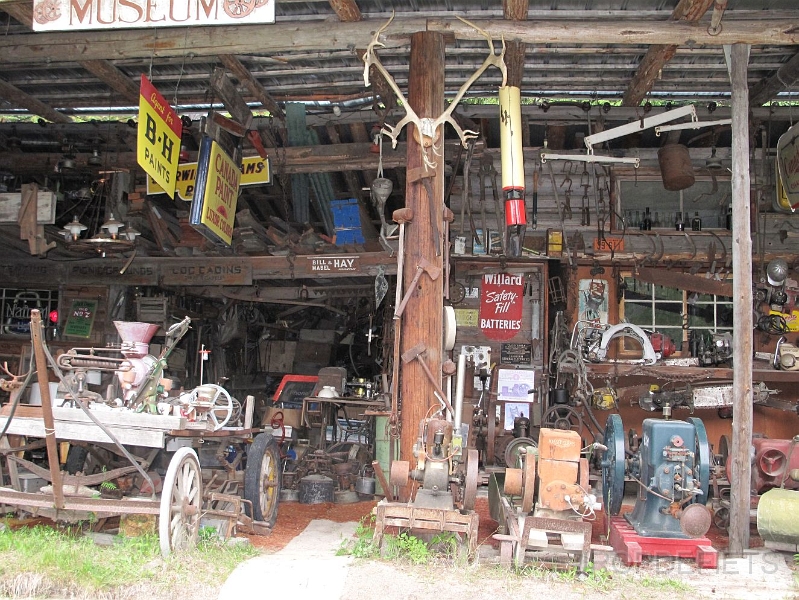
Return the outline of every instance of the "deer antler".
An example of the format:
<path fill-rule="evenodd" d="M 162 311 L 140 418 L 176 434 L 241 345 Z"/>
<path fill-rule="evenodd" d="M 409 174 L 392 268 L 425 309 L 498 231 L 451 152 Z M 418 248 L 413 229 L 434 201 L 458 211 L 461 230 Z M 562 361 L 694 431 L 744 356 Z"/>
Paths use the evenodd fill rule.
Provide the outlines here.
<path fill-rule="evenodd" d="M 12 378 L 10 381 L 0 377 L 0 389 L 7 392 L 11 392 L 22 387 L 23 381 L 28 375 L 28 373 L 20 375 L 13 375 L 8 368 L 8 363 L 4 362 L 0 369 L 6 374 Z"/>
<path fill-rule="evenodd" d="M 435 147 L 440 137 L 439 127 L 445 123 L 450 123 L 458 134 L 462 144 L 466 147 L 469 140 L 476 137 L 478 133 L 471 130 L 463 130 L 454 119 L 452 115 L 457 105 L 469 88 L 489 66 L 496 66 L 503 74 L 503 87 L 507 79 L 507 71 L 504 58 L 506 48 L 504 38 L 502 38 L 502 50 L 499 54 L 495 53 L 492 39 L 489 33 L 465 19 L 457 17 L 463 22 L 477 30 L 487 39 L 490 53 L 483 63 L 461 87 L 447 109 L 438 117 L 434 119 L 429 117 L 420 118 L 411 107 L 393 78 L 383 66 L 375 52 L 377 46 L 385 46 L 379 40 L 380 35 L 387 29 L 394 18 L 394 12 L 388 21 L 376 31 L 363 57 L 365 63 L 364 74 L 364 82 L 366 87 L 370 86 L 369 77 L 369 70 L 372 65 L 380 72 L 403 105 L 406 114 L 394 127 L 384 126 L 381 132 L 392 138 L 392 147 L 396 148 L 398 137 L 405 126 L 409 123 L 415 124 L 420 135 L 420 145 L 422 146 L 424 166 L 428 169 L 435 169 L 436 163 L 430 155 L 441 156 L 441 150 Z"/>

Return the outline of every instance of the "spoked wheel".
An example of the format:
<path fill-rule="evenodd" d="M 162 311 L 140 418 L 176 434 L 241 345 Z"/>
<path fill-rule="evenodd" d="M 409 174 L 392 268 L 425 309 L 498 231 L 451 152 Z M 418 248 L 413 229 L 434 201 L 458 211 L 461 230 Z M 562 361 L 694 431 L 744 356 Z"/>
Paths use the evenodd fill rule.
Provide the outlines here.
<path fill-rule="evenodd" d="M 582 434 L 583 428 L 583 420 L 579 413 L 572 407 L 565 405 L 554 405 L 542 416 L 542 422 L 545 426 L 557 429 L 575 431 L 579 434 Z"/>
<path fill-rule="evenodd" d="M 168 466 L 161 496 L 159 516 L 159 538 L 162 555 L 166 557 L 173 551 L 180 551 L 193 547 L 197 544 L 202 501 L 202 477 L 198 457 L 191 448 L 185 447 L 179 449 L 172 458 Z"/>
<path fill-rule="evenodd" d="M 217 431 L 226 425 L 230 420 L 233 414 L 234 408 L 234 402 L 229 392 L 221 386 L 214 384 L 207 384 L 201 387 L 211 389 L 211 409 L 209 410 L 208 417 L 211 421 L 213 425 L 213 431 Z"/>
<path fill-rule="evenodd" d="M 269 527 L 273 527 L 277 517 L 282 474 L 280 466 L 280 454 L 276 440 L 269 433 L 261 433 L 255 437 L 247 452 L 247 462 L 245 470 L 244 498 L 252 503 L 253 514 L 251 515 L 254 520 L 267 523 Z"/>

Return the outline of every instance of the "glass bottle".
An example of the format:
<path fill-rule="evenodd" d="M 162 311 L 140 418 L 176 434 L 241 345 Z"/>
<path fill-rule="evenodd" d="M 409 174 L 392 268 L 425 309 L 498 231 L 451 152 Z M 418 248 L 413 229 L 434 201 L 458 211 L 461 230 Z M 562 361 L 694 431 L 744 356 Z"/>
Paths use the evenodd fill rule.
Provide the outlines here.
<path fill-rule="evenodd" d="M 647 207 L 644 214 L 643 218 L 641 222 L 641 230 L 651 230 L 652 226 L 652 221 L 651 219 L 649 207 Z"/>
<path fill-rule="evenodd" d="M 640 227 L 641 225 L 640 212 L 641 211 L 637 210 L 635 212 L 635 218 L 633 223 L 631 224 L 635 227 Z"/>
<path fill-rule="evenodd" d="M 727 230 L 731 230 L 732 226 L 732 206 L 730 203 L 727 208 L 726 217 L 726 228 Z"/>
<path fill-rule="evenodd" d="M 678 231 L 684 231 L 684 222 L 682 216 L 682 212 L 677 210 L 675 218 L 675 230 Z"/>
<path fill-rule="evenodd" d="M 654 219 L 652 223 L 652 226 L 656 228 L 660 227 L 661 223 L 660 224 L 659 212 L 655 210 L 654 216 L 655 214 Z"/>
<path fill-rule="evenodd" d="M 702 222 L 698 212 L 697 210 L 691 222 L 691 225 L 692 231 L 701 231 L 702 229 Z"/>

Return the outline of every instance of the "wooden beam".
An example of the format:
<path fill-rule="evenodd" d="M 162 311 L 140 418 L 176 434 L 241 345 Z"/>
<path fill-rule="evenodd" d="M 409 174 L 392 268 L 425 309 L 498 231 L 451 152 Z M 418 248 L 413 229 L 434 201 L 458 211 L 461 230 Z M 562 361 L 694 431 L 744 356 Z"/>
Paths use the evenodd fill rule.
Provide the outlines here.
<path fill-rule="evenodd" d="M 529 0 L 503 0 L 503 15 L 506 20 L 519 21 L 526 21 L 528 17 Z"/>
<path fill-rule="evenodd" d="M 126 100 L 137 106 L 139 99 L 139 88 L 123 73 L 109 62 L 104 60 L 87 60 L 78 62 L 82 67 L 116 91 Z M 32 28 L 32 4 L 28 2 L 22 3 L 5 2 L 1 5 L 3 10 L 27 27 Z"/>
<path fill-rule="evenodd" d="M 674 44 L 663 45 L 659 44 L 650 47 L 639 65 L 636 73 L 625 91 L 622 102 L 622 106 L 638 106 L 646 95 L 652 88 L 662 69 L 674 56 L 678 46 Z M 695 22 L 702 18 L 707 11 L 713 4 L 714 0 L 681 0 L 673 11 L 671 17 L 672 21 L 680 21 Z"/>
<path fill-rule="evenodd" d="M 442 376 L 442 337 L 443 275 L 434 280 L 424 272 L 420 278 L 415 278 L 422 260 L 426 260 L 441 273 L 443 269 L 441 233 L 443 229 L 444 155 L 434 157 L 436 166 L 427 170 L 429 185 L 423 185 L 422 180 L 408 181 L 405 190 L 406 207 L 413 210 L 414 217 L 412 226 L 406 228 L 403 262 L 402 290 L 412 293 L 399 322 L 400 355 L 410 352 L 421 343 L 424 350 L 422 355 L 407 362 L 395 355 L 393 360 L 401 363 L 401 377 L 392 384 L 400 390 L 401 409 L 400 459 L 413 462 L 413 449 L 422 419 L 431 415 L 430 407 L 440 405 L 434 394 L 435 386 L 426 375 L 426 370 L 419 361 L 423 361 L 440 388 Z M 409 73 L 408 102 L 420 117 L 436 117 L 444 111 L 445 49 L 444 37 L 441 33 L 419 32 L 412 35 Z M 408 174 L 423 169 L 422 148 L 409 131 L 407 151 Z"/>
<path fill-rule="evenodd" d="M 353 0 L 329 0 L 329 4 L 334 10 L 340 21 L 345 22 L 356 22 L 362 20 L 362 15 L 357 3 Z"/>
<path fill-rule="evenodd" d="M 250 128 L 253 118 L 253 114 L 246 103 L 230 80 L 227 76 L 224 69 L 220 68 L 216 68 L 212 75 L 209 86 L 220 98 L 234 120 L 241 124 L 245 130 Z"/>
<path fill-rule="evenodd" d="M 134 105 L 138 105 L 139 101 L 139 86 L 120 70 L 108 61 L 102 60 L 90 60 L 86 61 L 81 61 L 80 65 L 122 96 L 127 101 Z"/>
<path fill-rule="evenodd" d="M 57 111 L 50 106 L 30 96 L 4 80 L 0 79 L 0 97 L 4 99 L 13 105 L 27 110 L 31 113 L 53 122 L 58 123 L 68 123 L 72 122 L 72 118 L 64 114 Z"/>
<path fill-rule="evenodd" d="M 763 105 L 771 100 L 779 93 L 792 87 L 799 79 L 799 52 L 780 67 L 776 74 L 769 78 L 762 81 L 753 87 L 750 92 L 750 106 L 754 107 Z"/>
<path fill-rule="evenodd" d="M 366 143 L 348 143 L 335 146 L 331 145 L 286 147 L 280 149 L 279 161 L 277 153 L 271 153 L 273 172 L 288 174 L 349 171 L 377 171 L 379 156 L 371 151 L 371 142 Z M 0 153 L 0 170 L 23 174 L 41 173 L 48 166 L 53 167 L 56 157 L 60 158 L 60 154 L 52 153 L 21 153 L 8 151 Z M 396 149 L 392 149 L 389 144 L 384 144 L 383 163 L 384 169 L 406 167 L 406 143 L 399 142 Z M 110 152 L 104 155 L 104 163 L 110 168 L 137 169 L 136 152 L 115 153 Z M 460 145 L 459 141 L 452 140 L 445 143 L 445 155 L 454 154 Z M 75 160 L 77 169 L 89 168 L 86 162 L 89 154 L 78 154 Z M 482 152 L 482 145 L 476 148 L 476 156 Z"/>
<path fill-rule="evenodd" d="M 730 480 L 735 484 L 731 487 L 729 541 L 729 554 L 740 557 L 749 546 L 750 519 L 751 465 L 750 452 L 753 424 L 752 368 L 753 364 L 753 298 L 751 274 L 752 270 L 752 243 L 750 219 L 749 110 L 747 75 L 750 48 L 742 43 L 732 46 L 728 60 L 731 80 L 732 130 L 732 197 L 733 317 L 735 332 L 733 350 L 733 390 L 732 447 L 730 451 L 731 467 Z"/>
<path fill-rule="evenodd" d="M 262 104 L 270 113 L 274 117 L 280 121 L 285 123 L 285 114 L 283 110 L 269 93 L 235 55 L 223 54 L 217 56 L 224 66 L 247 88 L 254 98 Z"/>
<path fill-rule="evenodd" d="M 0 37 L 0 55 L 13 58 L 13 65 L 73 62 L 84 60 L 181 57 L 190 52 L 197 57 L 218 55 L 221 46 L 229 54 L 244 54 L 256 47 L 260 53 L 282 52 L 289 48 L 294 51 L 341 50 L 367 47 L 377 25 L 374 19 L 350 23 L 335 23 L 321 21 L 303 21 L 301 27 L 290 21 L 276 23 L 267 27 L 257 25 L 159 29 L 157 38 L 151 30 L 136 29 L 24 34 Z M 473 22 L 497 39 L 515 40 L 529 44 L 584 44 L 587 39 L 595 44 L 630 45 L 652 44 L 705 45 L 718 47 L 726 44 L 741 43 L 764 45 L 799 45 L 799 18 L 728 21 L 718 35 L 710 35 L 704 27 L 685 22 L 673 22 L 548 20 L 519 22 L 475 18 Z M 419 31 L 434 31 L 451 34 L 458 40 L 484 41 L 482 35 L 471 26 L 451 18 L 397 17 L 380 40 L 388 47 L 407 47 L 410 34 Z"/>
<path fill-rule="evenodd" d="M 32 29 L 33 13 L 33 3 L 29 2 L 11 3 L 13 2 L 5 2 L 0 5 L 3 11 L 4 11 L 22 24 Z"/>

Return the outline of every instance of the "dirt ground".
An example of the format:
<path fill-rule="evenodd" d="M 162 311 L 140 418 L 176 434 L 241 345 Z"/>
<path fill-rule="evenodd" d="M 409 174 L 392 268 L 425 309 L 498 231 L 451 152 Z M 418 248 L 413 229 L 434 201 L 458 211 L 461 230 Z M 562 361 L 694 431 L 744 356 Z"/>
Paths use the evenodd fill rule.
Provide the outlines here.
<path fill-rule="evenodd" d="M 321 538 L 305 539 L 305 548 L 300 553 L 280 551 L 296 537 L 308 538 L 308 534 L 300 535 L 312 520 L 318 523 L 331 521 L 330 526 L 341 524 L 341 532 L 353 532 L 355 523 L 368 516 L 375 503 L 301 505 L 297 503 L 281 503 L 278 521 L 271 537 L 251 539 L 257 547 L 274 556 L 255 569 L 259 575 L 281 560 L 281 569 L 295 568 L 300 575 L 307 570 L 319 574 L 346 571 L 335 590 L 322 587 L 329 599 L 370 600 L 381 597 L 390 600 L 421 600 L 425 598 L 440 600 L 458 600 L 490 597 L 494 600 L 539 600 L 542 596 L 556 597 L 560 600 L 594 599 L 627 600 L 694 600 L 707 598 L 729 600 L 799 600 L 792 555 L 753 548 L 744 558 L 732 559 L 721 555 L 717 569 L 698 569 L 690 559 L 645 559 L 639 567 L 626 567 L 617 559 L 606 562 L 604 568 L 583 580 L 576 577 L 573 571 L 554 571 L 531 565 L 519 572 L 499 567 L 496 543 L 491 537 L 497 526 L 488 513 L 487 499 L 479 496 L 476 509 L 480 515 L 479 548 L 480 559 L 477 563 L 437 560 L 417 566 L 400 562 L 336 557 L 334 552 L 340 545 L 340 539 L 327 537 L 328 548 L 318 548 Z M 296 582 L 293 599 L 312 598 L 310 583 Z M 709 536 L 715 547 L 723 551 L 727 544 L 727 536 L 714 530 Z M 596 543 L 605 526 L 600 520 L 595 527 Z M 762 545 L 753 527 L 752 547 Z"/>

